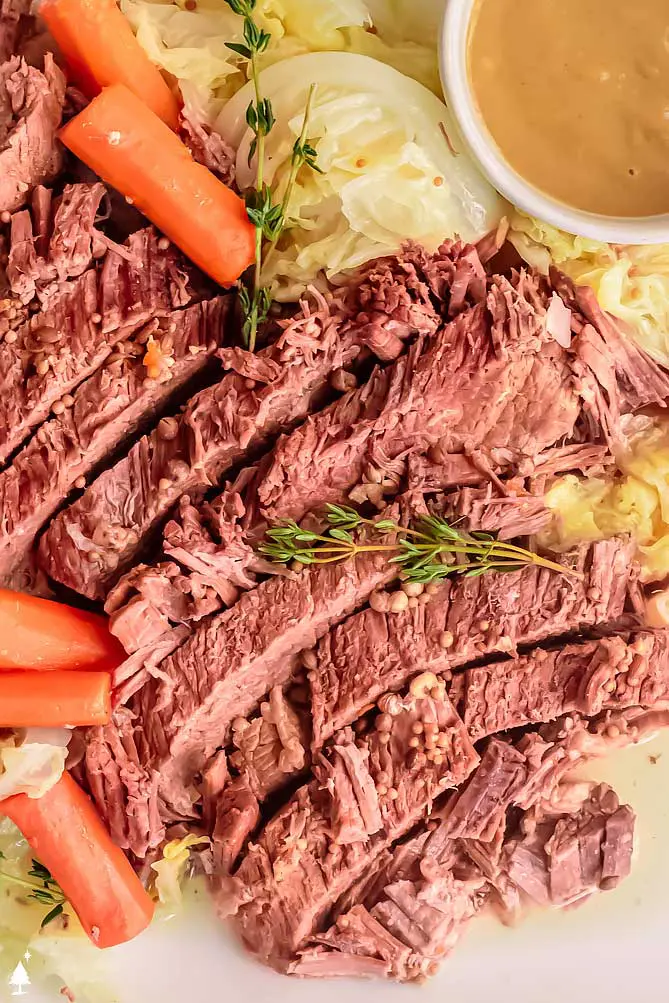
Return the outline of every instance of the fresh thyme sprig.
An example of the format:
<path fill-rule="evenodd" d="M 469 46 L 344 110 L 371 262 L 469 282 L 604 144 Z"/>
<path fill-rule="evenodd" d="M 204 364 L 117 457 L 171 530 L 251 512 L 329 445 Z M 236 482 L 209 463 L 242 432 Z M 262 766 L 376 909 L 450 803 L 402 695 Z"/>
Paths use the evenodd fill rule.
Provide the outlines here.
<path fill-rule="evenodd" d="M 49 871 L 38 861 L 33 858 L 31 868 L 28 874 L 32 881 L 11 874 L 0 869 L 0 881 L 4 880 L 29 890 L 28 898 L 51 907 L 41 922 L 42 929 L 63 913 L 66 900 L 62 890 Z M 6 859 L 4 854 L 0 851 L 0 859 Z"/>
<path fill-rule="evenodd" d="M 388 554 L 388 561 L 399 566 L 398 571 L 406 580 L 421 583 L 436 582 L 455 574 L 474 577 L 490 572 L 510 572 L 532 564 L 575 577 L 581 577 L 579 573 L 523 548 L 498 540 L 490 533 L 462 531 L 438 516 L 427 515 L 420 518 L 414 527 L 404 527 L 389 519 L 373 520 L 364 518 L 353 508 L 331 504 L 326 506 L 327 528 L 321 533 L 311 532 L 291 520 L 267 530 L 265 542 L 260 545 L 259 551 L 275 563 L 324 564 L 351 559 L 364 552 L 384 552 Z M 353 535 L 364 527 L 383 537 L 395 535 L 395 541 L 377 544 Z"/>
<path fill-rule="evenodd" d="M 290 173 L 282 201 L 274 203 L 271 190 L 264 180 L 265 141 L 275 124 L 275 117 L 270 99 L 261 94 L 259 57 L 266 51 L 272 36 L 255 22 L 254 16 L 257 0 L 225 0 L 232 11 L 244 18 L 243 43 L 226 42 L 228 48 L 249 62 L 255 96 L 246 110 L 246 121 L 253 134 L 248 157 L 249 166 L 255 156 L 257 164 L 255 187 L 246 193 L 245 200 L 248 217 L 255 228 L 255 258 L 250 288 L 240 283 L 239 290 L 240 301 L 244 315 L 243 334 L 245 345 L 251 351 L 255 350 L 258 328 L 267 318 L 272 301 L 271 289 L 262 286 L 263 242 L 268 240 L 274 248 L 286 225 L 288 208 L 299 170 L 304 165 L 322 174 L 317 164 L 317 151 L 308 143 L 307 133 L 315 86 L 310 87 L 300 136 L 293 146 Z"/>

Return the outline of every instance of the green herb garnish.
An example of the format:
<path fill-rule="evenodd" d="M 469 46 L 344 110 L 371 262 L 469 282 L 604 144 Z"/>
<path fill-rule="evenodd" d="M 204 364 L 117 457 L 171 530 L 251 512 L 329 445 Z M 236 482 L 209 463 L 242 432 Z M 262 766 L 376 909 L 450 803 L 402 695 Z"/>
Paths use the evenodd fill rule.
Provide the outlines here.
<path fill-rule="evenodd" d="M 63 913 L 66 900 L 61 888 L 45 866 L 33 858 L 28 876 L 34 880 L 27 880 L 0 870 L 0 879 L 16 885 L 29 891 L 27 898 L 51 907 L 41 922 L 42 929 Z M 0 850 L 0 860 L 7 858 Z"/>
<path fill-rule="evenodd" d="M 322 174 L 317 164 L 317 151 L 308 143 L 307 132 L 315 85 L 310 87 L 300 136 L 293 146 L 290 172 L 283 198 L 280 203 L 275 203 L 270 188 L 264 181 L 265 141 L 275 123 L 271 100 L 261 94 L 259 58 L 271 42 L 271 35 L 255 23 L 254 14 L 257 0 L 225 0 L 232 11 L 244 18 L 243 43 L 225 43 L 228 48 L 249 62 L 255 96 L 246 110 L 246 121 L 254 136 L 249 151 L 249 163 L 257 156 L 256 185 L 245 196 L 247 214 L 255 229 L 255 260 L 250 288 L 240 283 L 239 289 L 240 301 L 244 315 L 243 331 L 244 343 L 251 352 L 255 350 L 258 328 L 267 318 L 272 301 L 271 289 L 262 286 L 263 241 L 268 241 L 273 248 L 286 226 L 288 208 L 299 170 L 304 165 Z"/>
<path fill-rule="evenodd" d="M 295 521 L 288 521 L 267 530 L 265 541 L 260 546 L 258 551 L 275 563 L 325 564 L 352 559 L 364 552 L 386 552 L 389 563 L 398 564 L 398 573 L 407 581 L 426 583 L 439 581 L 456 574 L 475 577 L 491 572 L 511 572 L 531 564 L 574 577 L 582 577 L 579 573 L 523 548 L 499 540 L 492 534 L 480 532 L 467 532 L 457 528 L 441 517 L 429 515 L 421 517 L 412 528 L 404 527 L 389 519 L 373 520 L 364 518 L 353 508 L 329 504 L 325 507 L 328 528 L 319 534 L 302 528 Z M 355 536 L 364 527 L 383 537 L 395 535 L 396 541 L 388 543 L 370 543 L 369 534 Z"/>

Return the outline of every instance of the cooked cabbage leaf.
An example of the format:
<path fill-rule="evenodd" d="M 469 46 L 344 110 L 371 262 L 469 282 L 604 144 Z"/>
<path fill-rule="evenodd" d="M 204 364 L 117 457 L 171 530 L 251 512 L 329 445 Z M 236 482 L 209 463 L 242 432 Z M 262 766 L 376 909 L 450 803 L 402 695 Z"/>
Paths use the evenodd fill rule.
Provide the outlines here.
<path fill-rule="evenodd" d="M 669 244 L 633 246 L 610 245 L 586 238 L 569 235 L 549 225 L 516 212 L 511 219 L 510 238 L 523 259 L 546 273 L 552 261 L 577 283 L 593 287 L 603 308 L 627 323 L 636 342 L 661 364 L 669 367 Z"/>
<path fill-rule="evenodd" d="M 641 426 L 628 437 L 629 449 L 618 457 L 619 472 L 608 476 L 584 477 L 569 475 L 558 478 L 547 492 L 546 504 L 554 513 L 553 523 L 539 538 L 540 544 L 556 551 L 566 550 L 582 542 L 591 542 L 622 534 L 630 534 L 637 542 L 643 582 L 660 581 L 669 575 L 669 423 L 642 419 L 636 419 Z"/>
<path fill-rule="evenodd" d="M 288 226 L 275 250 L 267 254 L 263 282 L 272 286 L 275 297 L 292 301 L 322 271 L 332 281 L 343 271 L 397 250 L 409 238 L 433 250 L 447 237 L 457 235 L 467 240 L 477 239 L 498 224 L 506 205 L 481 175 L 464 148 L 447 107 L 426 88 L 388 66 L 364 56 L 333 52 L 303 55 L 275 64 L 261 72 L 261 90 L 272 102 L 276 123 L 266 141 L 265 177 L 280 201 L 288 180 L 294 143 L 301 131 L 309 86 L 316 84 L 308 131 L 309 142 L 316 148 L 322 174 L 304 168 L 299 174 L 288 209 Z M 253 185 L 256 167 L 248 162 L 252 135 L 246 122 L 246 109 L 253 95 L 250 83 L 227 102 L 215 126 L 237 155 L 237 178 L 241 188 Z"/>
<path fill-rule="evenodd" d="M 31 797 L 39 798 L 56 784 L 64 771 L 71 732 L 66 729 L 27 728 L 10 733 L 7 737 L 0 739 L 0 800 L 15 794 L 24 793 Z"/>
<path fill-rule="evenodd" d="M 165 905 L 176 906 L 180 905 L 182 901 L 181 883 L 190 855 L 191 848 L 195 846 L 209 844 L 211 840 L 206 836 L 189 835 L 184 838 L 170 841 L 164 846 L 162 858 L 150 865 L 156 875 L 154 885 L 160 902 Z"/>

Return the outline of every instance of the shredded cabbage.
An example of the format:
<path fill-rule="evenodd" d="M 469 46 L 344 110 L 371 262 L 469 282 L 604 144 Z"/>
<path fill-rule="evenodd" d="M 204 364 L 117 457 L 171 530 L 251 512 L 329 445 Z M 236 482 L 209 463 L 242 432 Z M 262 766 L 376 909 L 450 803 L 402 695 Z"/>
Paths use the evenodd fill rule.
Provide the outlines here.
<path fill-rule="evenodd" d="M 209 844 L 210 838 L 203 836 L 189 835 L 179 840 L 173 840 L 164 846 L 162 859 L 150 865 L 156 874 L 154 885 L 160 902 L 165 905 L 178 906 L 182 901 L 181 883 L 190 855 L 191 848 L 195 846 Z"/>
<path fill-rule="evenodd" d="M 540 544 L 554 550 L 566 550 L 579 543 L 599 540 L 622 534 L 629 534 L 637 541 L 643 582 L 659 581 L 669 576 L 669 424 L 649 421 L 629 438 L 629 451 L 618 458 L 620 472 L 610 476 L 584 477 L 569 475 L 557 479 L 546 494 L 546 504 L 554 513 L 552 524 L 540 537 Z"/>
<path fill-rule="evenodd" d="M 427 89 L 390 67 L 369 58 L 349 53 L 321 53 L 294 57 L 265 69 L 261 75 L 261 89 L 271 100 L 277 121 L 266 142 L 265 178 L 280 198 L 287 182 L 294 142 L 301 132 L 309 85 L 317 84 L 309 122 L 309 142 L 316 147 L 322 175 L 305 168 L 299 173 L 288 211 L 289 225 L 275 251 L 267 255 L 263 282 L 273 285 L 276 298 L 293 300 L 322 270 L 330 279 L 369 260 L 398 250 L 404 241 L 411 238 L 434 250 L 445 238 L 457 234 L 467 240 L 477 239 L 498 224 L 504 209 L 503 201 L 478 172 L 462 145 L 447 107 Z M 215 126 L 237 154 L 237 179 L 242 188 L 253 185 L 256 169 L 247 162 L 252 135 L 245 120 L 253 86 L 249 84 L 228 101 Z"/>
<path fill-rule="evenodd" d="M 70 730 L 57 728 L 48 729 L 40 728 L 29 728 L 11 733 L 8 737 L 0 739 L 0 800 L 15 794 L 23 793 L 38 799 L 56 784 L 64 772 L 68 745 L 71 735 Z"/>
<path fill-rule="evenodd" d="M 351 51 L 372 56 L 401 70 L 440 94 L 436 44 L 436 23 L 432 34 L 423 35 L 415 30 L 414 4 L 407 0 L 391 0 L 396 18 L 388 17 L 383 3 L 354 0 L 259 0 L 254 17 L 272 36 L 271 44 L 260 60 L 264 66 L 291 56 L 312 51 Z M 226 42 L 240 42 L 242 34 L 242 19 L 231 11 L 225 0 L 199 0 L 196 11 L 188 11 L 170 0 L 121 0 L 121 7 L 137 34 L 138 39 L 152 60 L 177 78 L 185 95 L 195 88 L 200 92 L 200 103 L 207 106 L 208 120 L 213 121 L 223 104 L 246 80 L 247 64 L 226 47 Z M 425 7 L 434 10 L 440 6 L 429 0 L 419 0 Z M 432 39 L 432 44 L 424 45 L 425 37 Z M 407 31 L 398 32 L 400 23 Z M 374 34 L 370 31 L 374 17 Z"/>
<path fill-rule="evenodd" d="M 586 284 L 593 287 L 603 308 L 628 323 L 635 339 L 652 357 L 665 366 L 669 366 L 669 244 L 633 246 L 616 246 L 568 234 L 546 224 L 516 212 L 511 219 L 510 239 L 524 259 L 546 273 L 552 261 L 578 284 Z"/>

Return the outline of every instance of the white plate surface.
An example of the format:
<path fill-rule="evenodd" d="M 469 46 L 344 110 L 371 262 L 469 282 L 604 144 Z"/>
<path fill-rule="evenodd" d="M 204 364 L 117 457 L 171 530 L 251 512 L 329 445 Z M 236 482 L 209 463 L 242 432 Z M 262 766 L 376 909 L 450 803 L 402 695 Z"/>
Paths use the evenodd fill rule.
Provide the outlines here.
<path fill-rule="evenodd" d="M 342 1003 L 391 1003 L 416 999 L 423 1003 L 533 1003 L 665 1003 L 669 998 L 665 959 L 669 937 L 669 733 L 650 743 L 618 754 L 589 768 L 590 777 L 608 781 L 638 812 L 636 856 L 632 876 L 615 891 L 597 896 L 577 910 L 534 912 L 518 929 L 505 929 L 490 916 L 476 919 L 464 940 L 437 978 L 419 988 L 380 983 L 329 982 L 319 983 L 284 978 L 264 969 L 239 949 L 227 929 L 211 920 L 204 904 L 176 920 L 158 925 L 130 946 L 107 953 L 110 983 L 115 987 L 116 1003 L 247 1003 Z M 0 999 L 25 1003 L 65 1003 L 58 991 L 43 993 L 23 986 L 0 994 Z M 649 758 L 660 756 L 654 765 Z"/>

